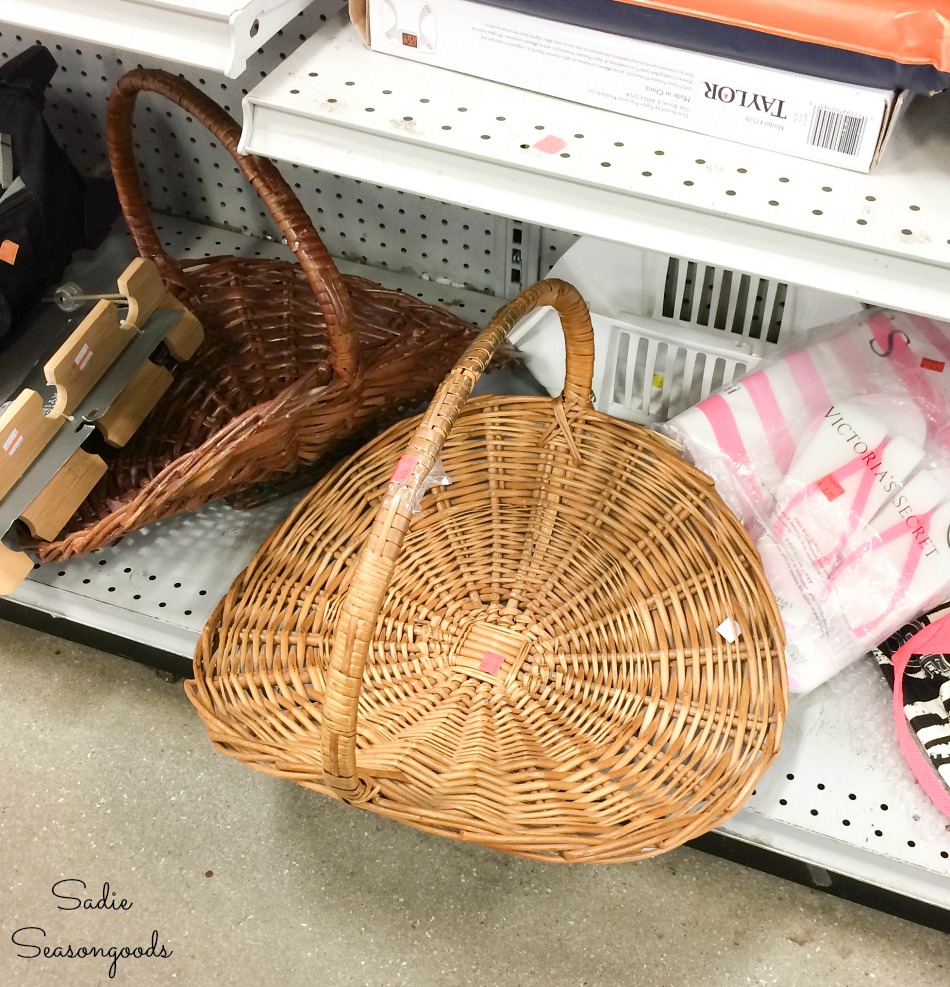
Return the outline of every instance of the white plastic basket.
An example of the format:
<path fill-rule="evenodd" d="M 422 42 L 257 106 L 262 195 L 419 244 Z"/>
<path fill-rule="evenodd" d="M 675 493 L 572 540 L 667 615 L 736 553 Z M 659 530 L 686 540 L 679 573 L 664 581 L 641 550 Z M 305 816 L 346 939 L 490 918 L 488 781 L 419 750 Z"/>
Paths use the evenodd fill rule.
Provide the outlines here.
<path fill-rule="evenodd" d="M 707 264 L 583 237 L 565 252 L 549 273 L 577 285 L 591 309 L 595 335 L 595 404 L 598 409 L 621 418 L 646 424 L 667 420 L 753 369 L 760 359 L 792 333 L 845 318 L 863 309 L 860 302 Z M 523 320 L 510 336 L 532 374 L 553 395 L 559 393 L 564 377 L 563 346 L 558 321 L 550 310 L 540 310 Z"/>

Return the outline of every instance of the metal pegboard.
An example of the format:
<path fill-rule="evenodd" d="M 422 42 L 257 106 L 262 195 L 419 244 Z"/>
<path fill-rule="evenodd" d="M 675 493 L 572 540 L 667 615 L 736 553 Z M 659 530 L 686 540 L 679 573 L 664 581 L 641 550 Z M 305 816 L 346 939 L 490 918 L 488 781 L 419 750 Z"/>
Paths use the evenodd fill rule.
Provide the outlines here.
<path fill-rule="evenodd" d="M 243 147 L 307 165 L 319 157 L 355 177 L 418 192 L 437 174 L 443 197 L 474 208 L 486 207 L 534 223 L 721 264 L 772 278 L 938 316 L 950 315 L 950 137 L 950 93 L 915 102 L 901 121 L 875 173 L 864 175 L 643 121 L 366 50 L 350 25 L 334 18 L 251 91 L 246 101 Z"/>
<path fill-rule="evenodd" d="M 282 242 L 274 239 L 257 239 L 244 234 L 210 226 L 179 217 L 156 215 L 156 229 L 170 254 L 182 258 L 198 258 L 230 253 L 238 256 L 292 259 L 292 255 Z M 442 279 L 407 275 L 401 272 L 369 267 L 355 262 L 337 258 L 337 266 L 342 273 L 365 277 L 396 290 L 407 292 L 427 301 L 448 308 L 461 319 L 483 327 L 500 304 L 492 295 L 473 291 Z"/>
<path fill-rule="evenodd" d="M 200 631 L 228 587 L 272 529 L 291 511 L 295 500 L 286 498 L 251 511 L 239 511 L 222 503 L 133 532 L 118 546 L 110 546 L 85 557 L 39 566 L 10 597 L 12 601 L 134 641 L 141 640 L 168 653 L 188 658 L 192 655 Z"/>
<path fill-rule="evenodd" d="M 506 299 L 537 278 L 538 230 L 518 221 L 306 167 L 278 164 L 333 255 L 378 268 L 441 279 Z M 230 157 L 203 127 L 158 97 L 143 95 L 138 99 L 135 126 L 138 159 L 146 195 L 154 210 L 236 230 L 258 237 L 276 234 L 275 224 Z M 46 116 L 55 134 L 82 173 L 102 173 L 108 170 L 105 142 L 106 102 L 111 87 L 123 73 L 137 66 L 160 67 L 160 62 L 125 52 L 5 26 L 0 8 L 0 60 L 39 42 L 50 48 L 59 66 L 47 98 Z M 276 68 L 339 8 L 339 0 L 316 0 L 251 56 L 245 74 L 233 81 L 215 73 L 170 63 L 163 66 L 190 80 L 241 122 L 242 100 L 250 88 Z"/>
<path fill-rule="evenodd" d="M 238 80 L 227 80 L 220 74 L 96 44 L 5 24 L 0 6 L 0 59 L 6 59 L 35 44 L 43 44 L 50 50 L 59 66 L 47 94 L 45 116 L 57 138 L 66 149 L 75 165 L 84 173 L 108 170 L 104 133 L 108 92 L 123 73 L 138 66 L 161 67 L 181 74 L 198 85 L 240 121 L 241 99 L 247 88 L 264 77 L 315 31 L 339 5 L 331 0 L 315 0 L 250 57 L 246 73 Z M 151 120 L 135 132 L 142 149 L 143 178 L 161 188 L 167 174 L 179 178 L 170 162 L 188 160 L 187 150 L 209 150 L 211 139 L 196 126 L 182 130 L 185 139 L 181 148 L 158 142 L 169 135 Z M 154 200 L 153 205 L 161 211 L 171 211 L 166 203 Z M 161 107 L 162 118 L 169 107 Z M 172 161 L 158 160 L 167 155 Z"/>

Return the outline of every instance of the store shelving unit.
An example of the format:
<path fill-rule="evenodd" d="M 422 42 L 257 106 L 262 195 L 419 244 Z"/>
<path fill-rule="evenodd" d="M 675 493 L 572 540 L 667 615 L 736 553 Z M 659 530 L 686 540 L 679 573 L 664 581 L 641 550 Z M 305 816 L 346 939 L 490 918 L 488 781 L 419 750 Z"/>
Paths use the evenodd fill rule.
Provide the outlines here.
<path fill-rule="evenodd" d="M 334 18 L 292 54 L 246 96 L 242 150 L 308 165 L 540 224 L 687 257 L 713 258 L 724 266 L 925 314 L 950 316 L 950 102 L 941 96 L 912 104 L 875 172 L 867 176 L 633 119 L 369 51 L 343 18 Z M 567 142 L 553 155 L 535 146 L 550 135 Z"/>
<path fill-rule="evenodd" d="M 913 105 L 877 170 L 867 177 L 630 119 L 367 52 L 343 19 L 332 17 L 324 29 L 275 66 L 245 98 L 244 148 L 294 163 L 299 186 L 307 166 L 325 169 L 342 188 L 348 179 L 362 181 L 346 208 L 372 209 L 387 242 L 394 227 L 410 225 L 407 197 L 384 203 L 384 187 L 550 228 L 552 247 L 562 230 L 628 243 L 938 317 L 950 317 L 950 103 L 940 97 Z M 945 820 L 912 783 L 892 738 L 888 691 L 877 669 L 864 660 L 808 696 L 793 699 L 782 752 L 743 811 L 699 845 L 942 927 L 950 927 L 950 837 Z M 89 557 L 40 567 L 12 597 L 0 602 L 0 615 L 183 671 L 210 610 L 261 541 L 293 505 L 293 497 L 246 513 L 219 504 L 151 527 Z M 269 255 L 281 246 L 174 218 L 163 223 L 162 234 L 176 256 L 234 252 Z M 382 271 L 359 272 L 451 307 L 480 325 L 496 306 L 493 298 L 446 282 Z M 448 212 L 427 209 L 411 221 L 422 259 L 452 224 Z M 488 254 L 500 235 L 486 227 L 478 244 L 465 214 L 465 241 L 430 256 Z M 533 146 L 548 133 L 567 140 L 563 152 L 551 155 Z M 129 36 L 95 35 L 96 42 L 132 47 Z M 129 247 L 118 238 L 109 246 L 111 268 Z M 40 5 L 11 0 L 0 16 L 15 23 L 11 10 Z M 344 244 L 368 238 L 367 225 L 355 227 Z M 97 284 L 102 274 L 84 273 L 84 288 Z M 505 264 L 500 249 L 485 267 Z M 222 177 L 205 172 L 204 189 Z M 174 34 L 161 47 L 172 51 Z"/>
<path fill-rule="evenodd" d="M 238 77 L 245 69 L 248 57 L 313 0 L 95 0 L 5 0 L 0 16 L 4 22 L 22 28 L 44 31 L 55 25 L 57 31 L 68 37 L 220 72 L 230 78 Z"/>

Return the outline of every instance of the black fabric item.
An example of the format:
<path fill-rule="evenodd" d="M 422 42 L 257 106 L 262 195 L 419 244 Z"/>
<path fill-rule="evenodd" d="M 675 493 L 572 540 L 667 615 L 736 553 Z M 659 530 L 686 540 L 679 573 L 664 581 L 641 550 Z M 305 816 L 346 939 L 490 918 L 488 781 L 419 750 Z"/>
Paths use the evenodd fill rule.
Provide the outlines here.
<path fill-rule="evenodd" d="M 0 348 L 22 330 L 30 312 L 52 283 L 60 278 L 74 251 L 81 246 L 95 246 L 107 231 L 118 210 L 114 189 L 103 189 L 102 182 L 87 186 L 58 144 L 43 117 L 45 91 L 58 65 L 47 48 L 36 44 L 0 66 L 0 132 L 11 138 L 14 180 L 26 186 L 0 200 L 0 244 L 8 239 L 18 248 L 13 264 L 0 260 Z M 95 216 L 87 216 L 87 203 L 95 203 Z M 95 199 L 87 194 L 95 186 Z"/>
<path fill-rule="evenodd" d="M 950 655 L 915 655 L 910 656 L 904 678 L 904 708 L 910 728 L 920 748 L 930 761 L 937 775 L 950 790 Z M 872 652 L 890 686 L 894 687 L 894 670 L 890 659 L 915 633 L 950 611 L 950 604 L 943 604 L 902 627 Z"/>
<path fill-rule="evenodd" d="M 27 188 L 23 188 L 6 196 L 0 204 L 0 244 L 7 239 L 18 246 L 14 265 L 0 260 L 0 348 L 8 338 L 12 339 L 14 325 L 27 313 L 45 282 L 38 273 L 43 261 L 37 257 L 37 247 L 43 240 L 43 221 L 35 200 Z"/>

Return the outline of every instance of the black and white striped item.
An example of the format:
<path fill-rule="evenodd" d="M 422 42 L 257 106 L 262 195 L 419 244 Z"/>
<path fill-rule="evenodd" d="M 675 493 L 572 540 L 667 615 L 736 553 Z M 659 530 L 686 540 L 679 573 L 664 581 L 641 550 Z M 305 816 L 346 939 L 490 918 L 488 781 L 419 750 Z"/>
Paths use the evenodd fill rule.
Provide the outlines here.
<path fill-rule="evenodd" d="M 920 750 L 927 758 L 936 776 L 950 792 L 950 653 L 928 654 L 911 653 L 903 677 L 903 707 L 910 730 Z M 871 653 L 893 689 L 894 685 L 893 656 L 919 632 L 942 617 L 950 619 L 950 602 L 936 608 L 903 626 Z"/>

